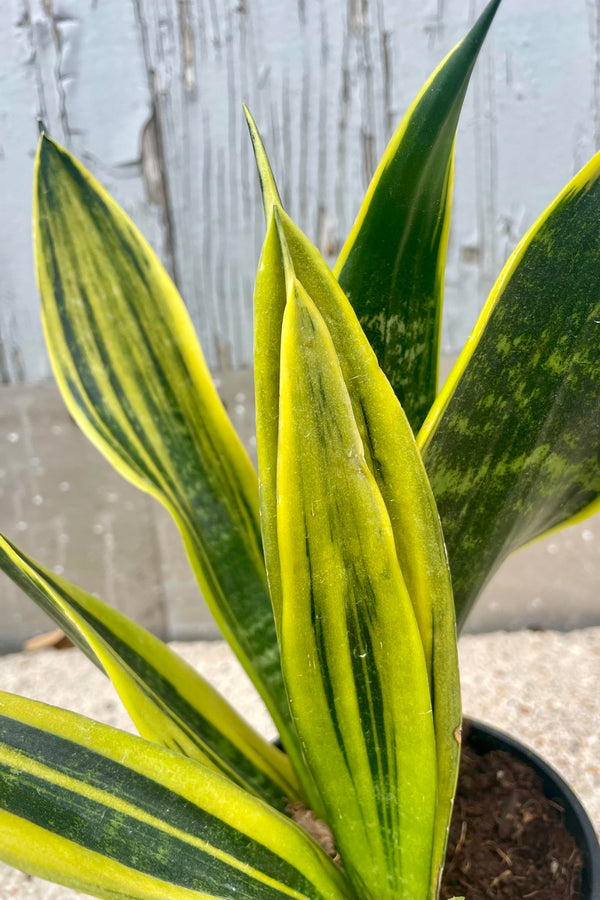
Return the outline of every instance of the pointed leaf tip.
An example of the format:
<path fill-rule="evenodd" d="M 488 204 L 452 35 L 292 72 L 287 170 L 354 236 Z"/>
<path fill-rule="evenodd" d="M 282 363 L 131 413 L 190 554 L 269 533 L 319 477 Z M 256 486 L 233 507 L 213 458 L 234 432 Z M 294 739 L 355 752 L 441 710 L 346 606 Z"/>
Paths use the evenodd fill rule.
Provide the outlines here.
<path fill-rule="evenodd" d="M 45 151 L 54 150 L 58 152 L 62 151 L 64 153 L 64 149 L 50 136 L 43 123 L 41 123 L 39 132 L 40 136 L 40 144 L 44 149 Z"/>
<path fill-rule="evenodd" d="M 491 0 L 482 12 L 469 33 L 466 37 L 466 40 L 471 40 L 481 44 L 483 41 L 501 4 L 502 0 Z"/>
<path fill-rule="evenodd" d="M 243 104 L 244 111 L 253 147 L 263 200 L 265 217 L 267 223 L 273 206 L 282 206 L 280 197 L 262 139 L 255 122 L 247 106 Z"/>
<path fill-rule="evenodd" d="M 444 273 L 451 204 L 456 127 L 473 67 L 501 0 L 492 0 L 463 38 L 428 79 L 399 124 L 379 164 L 354 225 L 333 270 L 354 307 L 365 333 L 415 432 L 423 422 L 437 392 Z"/>
<path fill-rule="evenodd" d="M 68 154 L 49 134 L 45 129 L 44 123 L 40 121 L 40 134 L 37 152 L 37 162 L 38 168 L 36 178 L 43 180 L 46 191 L 50 187 L 47 183 L 46 168 L 49 164 L 64 163 Z"/>
<path fill-rule="evenodd" d="M 43 136 L 36 161 L 33 216 L 37 277 L 42 303 L 46 340 L 56 379 L 71 413 L 89 439 L 128 480 L 160 501 L 169 511 L 180 528 L 193 569 L 217 620 L 268 704 L 285 740 L 292 727 L 278 662 L 278 648 L 261 547 L 257 476 L 219 399 L 183 301 L 158 259 L 133 223 L 92 176 L 68 151 Z M 132 355 L 127 349 L 134 344 L 140 352 Z"/>
<path fill-rule="evenodd" d="M 418 439 L 439 510 L 452 571 L 458 628 L 462 627 L 482 587 L 507 556 L 536 539 L 582 519 L 600 508 L 600 431 L 596 404 L 600 389 L 600 349 L 592 321 L 600 315 L 598 262 L 600 257 L 600 158 L 598 154 L 570 181 L 520 241 L 499 276 L 469 340 L 429 415 Z M 508 378 L 497 379 L 498 371 L 510 373 Z M 470 427 L 463 427 L 467 414 Z"/>

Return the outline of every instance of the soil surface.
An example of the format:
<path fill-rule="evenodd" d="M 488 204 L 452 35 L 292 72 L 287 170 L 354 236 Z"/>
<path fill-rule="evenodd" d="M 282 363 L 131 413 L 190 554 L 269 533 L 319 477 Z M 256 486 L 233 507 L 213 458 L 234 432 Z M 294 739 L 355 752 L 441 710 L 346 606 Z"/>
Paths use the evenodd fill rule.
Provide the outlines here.
<path fill-rule="evenodd" d="M 467 746 L 463 747 L 458 785 L 440 900 L 457 896 L 472 900 L 491 898 L 505 900 L 580 900 L 582 861 L 574 839 L 565 828 L 563 811 L 557 804 L 544 796 L 541 780 L 530 767 L 503 751 L 493 751 L 481 756 Z"/>

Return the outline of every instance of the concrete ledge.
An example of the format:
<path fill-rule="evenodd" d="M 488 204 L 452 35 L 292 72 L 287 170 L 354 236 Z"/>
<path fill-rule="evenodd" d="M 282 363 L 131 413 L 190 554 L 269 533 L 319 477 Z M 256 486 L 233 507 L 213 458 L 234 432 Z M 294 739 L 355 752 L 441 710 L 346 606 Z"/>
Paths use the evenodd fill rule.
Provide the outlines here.
<path fill-rule="evenodd" d="M 165 639 L 215 638 L 220 634 L 199 592 L 175 524 L 160 504 L 125 481 L 84 437 L 69 415 L 56 388 L 51 383 L 32 387 L 0 388 L 0 528 L 14 542 L 54 571 L 113 605 Z M 0 574 L 0 653 L 20 649 L 27 638 L 52 627 L 47 617 L 5 577 Z M 234 424 L 252 455 L 253 451 L 254 416 L 249 373 L 242 371 L 228 374 L 220 384 L 223 399 Z"/>
<path fill-rule="evenodd" d="M 82 435 L 69 416 L 54 385 L 0 388 L 0 529 L 26 551 L 73 582 L 101 597 L 165 639 L 215 638 L 219 634 L 200 594 L 174 524 L 159 504 L 124 481 Z M 518 553 L 501 568 L 484 593 L 469 622 L 468 630 L 479 632 L 501 629 L 542 628 L 568 629 L 600 624 L 599 575 L 600 515 Z M 0 575 L 0 653 L 20 649 L 26 639 L 52 627 L 47 618 L 5 578 Z M 225 405 L 252 458 L 255 454 L 253 393 L 249 371 L 224 373 L 217 380 Z"/>

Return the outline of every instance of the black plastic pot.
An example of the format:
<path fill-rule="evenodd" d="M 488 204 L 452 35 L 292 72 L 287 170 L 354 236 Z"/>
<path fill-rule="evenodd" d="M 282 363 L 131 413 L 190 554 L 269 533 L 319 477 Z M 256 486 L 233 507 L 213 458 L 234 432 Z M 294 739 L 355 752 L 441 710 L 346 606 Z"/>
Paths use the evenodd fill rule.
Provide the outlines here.
<path fill-rule="evenodd" d="M 486 724 L 465 717 L 463 724 L 463 742 L 480 755 L 495 750 L 506 751 L 532 768 L 541 779 L 545 796 L 559 804 L 564 811 L 566 826 L 574 838 L 581 854 L 583 863 L 581 892 L 582 900 L 600 900 L 600 845 L 594 828 L 583 806 L 573 791 L 556 771 L 531 749 L 513 737 Z M 276 739 L 275 744 L 282 749 L 280 741 Z"/>
<path fill-rule="evenodd" d="M 492 750 L 502 750 L 508 752 L 531 767 L 541 777 L 545 796 L 556 802 L 564 809 L 566 825 L 576 841 L 583 860 L 582 885 L 582 900 L 600 900 L 600 846 L 595 831 L 589 818 L 578 798 L 557 772 L 534 752 L 514 738 L 483 723 L 471 720 L 464 720 L 465 741 L 476 753 L 483 754 Z"/>

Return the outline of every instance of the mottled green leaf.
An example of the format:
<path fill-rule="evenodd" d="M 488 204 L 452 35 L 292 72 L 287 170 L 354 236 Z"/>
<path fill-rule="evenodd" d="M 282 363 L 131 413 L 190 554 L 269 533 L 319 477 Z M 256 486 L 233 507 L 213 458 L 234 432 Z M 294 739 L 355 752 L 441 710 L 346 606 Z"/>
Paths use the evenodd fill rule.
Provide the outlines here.
<path fill-rule="evenodd" d="M 257 734 L 197 672 L 157 638 L 121 613 L 42 566 L 0 535 L 0 568 L 43 609 L 86 655 L 108 675 L 142 736 L 215 768 L 246 789 L 257 794 L 279 808 L 284 808 L 287 800 L 299 799 L 297 782 L 287 757 Z"/>
<path fill-rule="evenodd" d="M 401 121 L 377 168 L 358 215 L 334 269 L 342 287 L 351 301 L 363 328 L 416 433 L 437 393 L 438 367 L 444 270 L 450 213 L 455 133 L 465 94 L 474 64 L 501 0 L 492 0 L 470 31 L 430 77 Z"/>
<path fill-rule="evenodd" d="M 600 507 L 600 158 L 598 154 L 565 188 L 517 246 L 494 287 L 475 329 L 424 425 L 418 440 L 440 512 L 451 566 L 458 623 L 462 626 L 479 591 L 507 555 L 544 534 L 590 515 Z"/>
<path fill-rule="evenodd" d="M 289 820 L 209 768 L 149 742 L 66 711 L 0 692 L 0 858 L 25 871 L 111 900 L 242 900 L 347 900 L 352 896 L 340 872 L 322 850 Z"/>
<path fill-rule="evenodd" d="M 427 666 L 415 615 L 397 558 L 393 531 L 383 498 L 368 467 L 350 399 L 332 341 L 323 318 L 299 282 L 291 278 L 282 329 L 281 378 L 278 467 L 278 529 L 283 598 L 281 626 L 282 662 L 290 702 L 311 771 L 315 776 L 342 859 L 359 896 L 391 900 L 429 896 L 436 799 L 436 748 Z"/>

